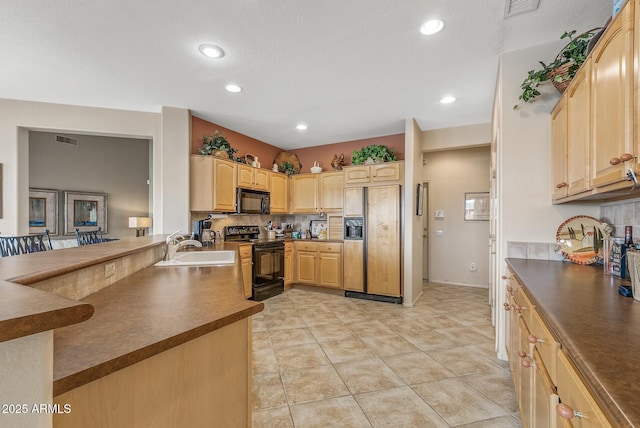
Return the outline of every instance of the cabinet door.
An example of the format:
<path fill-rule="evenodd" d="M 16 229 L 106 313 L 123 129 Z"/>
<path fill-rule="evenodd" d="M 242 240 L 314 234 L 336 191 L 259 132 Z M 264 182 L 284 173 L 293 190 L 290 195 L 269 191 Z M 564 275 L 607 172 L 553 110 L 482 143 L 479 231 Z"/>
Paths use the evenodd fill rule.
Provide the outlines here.
<path fill-rule="evenodd" d="M 554 393 L 555 389 L 540 360 L 540 356 L 536 351 L 534 354 L 535 371 L 534 378 L 534 391 L 532 411 L 532 426 L 539 428 L 556 428 L 555 417 L 556 408 L 551 406 L 554 399 Z"/>
<path fill-rule="evenodd" d="M 373 182 L 396 181 L 400 180 L 401 171 L 400 167 L 401 163 L 397 163 L 389 163 L 375 164 L 370 166 L 371 170 L 371 181 Z"/>
<path fill-rule="evenodd" d="M 533 421 L 534 378 L 535 372 L 534 355 L 534 350 L 533 345 L 528 342 L 527 338 L 530 333 L 522 317 L 518 319 L 519 325 L 520 335 L 519 351 L 526 353 L 526 357 L 518 358 L 519 368 L 519 387 L 518 396 L 523 426 L 526 427 L 534 428 Z"/>
<path fill-rule="evenodd" d="M 296 255 L 297 275 L 296 282 L 316 285 L 317 259 L 317 252 L 300 251 L 296 251 Z"/>
<path fill-rule="evenodd" d="M 343 207 L 344 176 L 342 172 L 318 173 L 319 192 L 320 200 L 319 207 L 321 211 L 329 212 L 334 211 L 341 211 Z"/>
<path fill-rule="evenodd" d="M 204 156 L 192 155 L 190 158 L 190 167 L 189 171 L 190 181 L 190 210 L 202 212 L 211 211 L 214 209 L 214 158 L 210 156 Z"/>
<path fill-rule="evenodd" d="M 271 213 L 287 213 L 288 209 L 288 178 L 285 174 L 277 173 L 271 173 L 270 178 L 271 186 L 270 195 Z"/>
<path fill-rule="evenodd" d="M 317 184 L 317 174 L 302 174 L 300 175 L 296 175 L 291 178 L 291 198 L 292 205 L 291 210 L 293 214 L 302 213 L 313 213 L 317 212 L 318 205 Z"/>
<path fill-rule="evenodd" d="M 294 263 L 293 256 L 293 244 L 289 242 L 286 242 L 284 252 L 284 285 L 290 285 L 293 281 L 293 261 Z"/>
<path fill-rule="evenodd" d="M 248 165 L 237 164 L 237 187 L 253 189 L 255 182 L 254 173 L 256 169 Z"/>
<path fill-rule="evenodd" d="M 343 288 L 342 279 L 342 257 L 340 253 L 333 253 L 319 252 L 318 257 L 318 285 L 341 289 Z"/>
<path fill-rule="evenodd" d="M 577 73 L 567 90 L 567 172 L 568 194 L 573 195 L 590 190 L 590 146 L 591 142 L 589 125 L 591 118 L 591 105 L 590 101 L 591 85 L 591 60 L 590 58 L 581 66 L 581 72 Z"/>
<path fill-rule="evenodd" d="M 257 190 L 266 191 L 270 191 L 270 176 L 271 172 L 267 170 L 257 168 L 254 168 L 254 188 Z"/>
<path fill-rule="evenodd" d="M 344 267 L 343 271 L 344 285 L 344 289 L 360 292 L 364 292 L 364 266 L 363 262 L 364 254 L 364 250 L 363 241 L 357 241 L 345 240 L 343 244 L 344 252 Z"/>
<path fill-rule="evenodd" d="M 627 2 L 626 6 L 619 12 L 599 41 L 592 53 L 592 131 L 592 186 L 597 187 L 625 180 L 625 167 L 636 165 L 634 161 L 610 162 L 614 159 L 621 160 L 627 155 L 636 154 L 632 145 L 633 131 L 632 117 L 633 71 L 633 59 L 632 54 L 633 46 L 632 27 L 633 2 Z"/>
<path fill-rule="evenodd" d="M 367 289 L 369 293 L 397 297 L 401 296 L 400 275 L 400 240 L 399 227 L 400 223 L 399 186 L 381 186 L 367 188 L 367 213 L 368 217 L 367 224 Z"/>
<path fill-rule="evenodd" d="M 215 159 L 214 162 L 215 173 L 214 186 L 214 211 L 233 212 L 236 210 L 236 164 L 232 162 Z"/>
<path fill-rule="evenodd" d="M 253 270 L 252 253 L 252 246 L 243 246 L 239 249 L 241 260 L 241 264 L 243 279 L 243 283 L 244 293 L 246 298 L 250 298 L 252 295 L 252 274 Z"/>
<path fill-rule="evenodd" d="M 563 96 L 552 112 L 552 171 L 553 201 L 566 197 L 568 193 L 567 172 L 567 109 L 566 96 Z"/>
<path fill-rule="evenodd" d="M 344 217 L 361 217 L 363 214 L 363 187 L 350 187 L 344 189 Z"/>
<path fill-rule="evenodd" d="M 370 169 L 368 165 L 362 165 L 360 166 L 355 166 L 345 167 L 343 170 L 344 174 L 344 178 L 345 184 L 361 184 L 370 182 Z"/>

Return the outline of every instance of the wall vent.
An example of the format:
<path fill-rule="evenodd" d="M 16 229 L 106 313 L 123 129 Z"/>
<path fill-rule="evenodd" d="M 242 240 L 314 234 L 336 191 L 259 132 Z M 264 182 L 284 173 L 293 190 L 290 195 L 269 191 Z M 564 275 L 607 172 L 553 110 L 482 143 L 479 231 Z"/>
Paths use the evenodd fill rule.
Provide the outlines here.
<path fill-rule="evenodd" d="M 61 143 L 73 145 L 77 146 L 78 144 L 78 140 L 73 138 L 58 135 L 55 136 L 55 141 Z"/>
<path fill-rule="evenodd" d="M 504 17 L 506 18 L 524 13 L 533 11 L 537 9 L 539 5 L 539 0 L 505 0 L 505 4 Z"/>

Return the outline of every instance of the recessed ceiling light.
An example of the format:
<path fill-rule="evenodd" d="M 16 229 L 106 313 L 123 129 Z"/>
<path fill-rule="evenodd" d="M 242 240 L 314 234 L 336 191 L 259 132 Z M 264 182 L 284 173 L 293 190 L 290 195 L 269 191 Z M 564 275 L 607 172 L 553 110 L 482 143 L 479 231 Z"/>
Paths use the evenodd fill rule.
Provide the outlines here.
<path fill-rule="evenodd" d="M 223 57 L 225 53 L 222 48 L 218 46 L 210 44 L 203 44 L 199 46 L 199 50 L 203 55 L 208 57 L 211 58 L 219 58 Z"/>
<path fill-rule="evenodd" d="M 303 124 L 298 124 L 296 127 L 296 129 L 301 130 L 306 130 L 308 129 L 307 125 Z"/>
<path fill-rule="evenodd" d="M 446 104 L 452 103 L 457 100 L 456 99 L 456 98 L 452 96 L 444 96 L 440 101 L 441 103 Z"/>
<path fill-rule="evenodd" d="M 430 20 L 423 24 L 420 28 L 420 32 L 424 35 L 432 35 L 437 33 L 442 30 L 444 26 L 444 22 L 440 20 Z"/>
<path fill-rule="evenodd" d="M 225 88 L 227 91 L 235 93 L 243 91 L 241 90 L 243 89 L 239 86 L 234 84 L 229 84 L 225 86 Z"/>

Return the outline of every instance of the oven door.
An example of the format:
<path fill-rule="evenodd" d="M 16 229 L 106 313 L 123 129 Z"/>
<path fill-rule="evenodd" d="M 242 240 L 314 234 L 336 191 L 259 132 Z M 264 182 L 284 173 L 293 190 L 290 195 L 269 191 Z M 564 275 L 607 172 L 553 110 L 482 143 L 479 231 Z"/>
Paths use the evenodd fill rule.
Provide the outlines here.
<path fill-rule="evenodd" d="M 283 279 L 284 277 L 284 246 L 281 244 L 276 246 L 254 246 L 254 260 L 253 283 L 254 288 L 264 286 Z"/>

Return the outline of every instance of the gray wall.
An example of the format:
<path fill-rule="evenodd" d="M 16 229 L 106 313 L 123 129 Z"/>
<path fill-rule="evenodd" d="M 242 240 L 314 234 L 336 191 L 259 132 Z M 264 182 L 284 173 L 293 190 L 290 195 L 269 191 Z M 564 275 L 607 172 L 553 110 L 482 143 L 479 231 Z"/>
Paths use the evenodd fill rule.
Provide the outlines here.
<path fill-rule="evenodd" d="M 107 235 L 111 237 L 121 237 L 134 236 L 135 232 L 128 228 L 128 216 L 149 216 L 150 188 L 146 181 L 150 179 L 150 140 L 141 139 L 50 133 L 29 131 L 29 188 L 59 189 L 59 220 L 58 224 L 59 238 L 64 236 L 64 190 L 107 193 Z M 78 145 L 59 143 L 55 141 L 55 134 L 78 139 Z"/>

